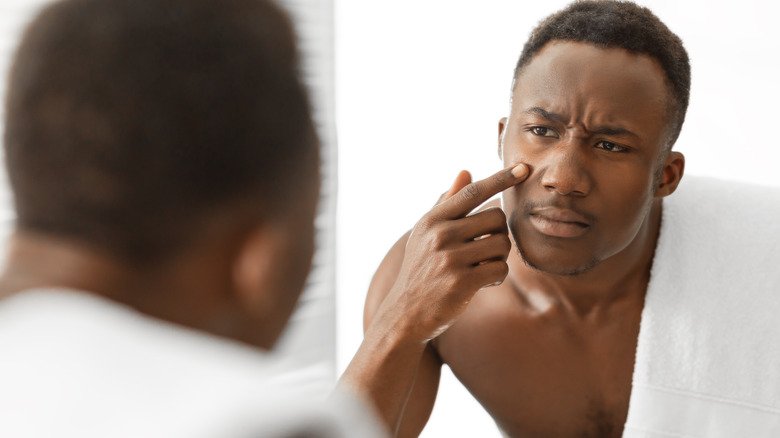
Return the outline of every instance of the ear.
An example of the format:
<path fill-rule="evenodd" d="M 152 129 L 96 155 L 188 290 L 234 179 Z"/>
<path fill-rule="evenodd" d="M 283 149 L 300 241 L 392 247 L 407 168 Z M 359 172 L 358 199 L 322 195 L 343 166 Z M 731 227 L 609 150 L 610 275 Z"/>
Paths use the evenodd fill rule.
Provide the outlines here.
<path fill-rule="evenodd" d="M 658 186 L 655 193 L 655 197 L 666 197 L 674 192 L 682 179 L 684 173 L 685 159 L 683 154 L 672 150 L 668 155 L 663 165 L 661 172 L 661 176 L 658 182 Z"/>
<path fill-rule="evenodd" d="M 499 158 L 503 161 L 503 138 L 504 132 L 506 128 L 507 118 L 503 117 L 499 120 L 498 127 L 498 154 Z"/>
<path fill-rule="evenodd" d="M 251 313 L 255 317 L 262 317 L 275 311 L 275 299 L 272 288 L 267 286 L 272 285 L 276 267 L 274 256 L 279 253 L 282 241 L 281 235 L 266 225 L 258 225 L 248 232 L 239 247 L 232 262 L 232 284 L 236 300 L 245 312 Z"/>

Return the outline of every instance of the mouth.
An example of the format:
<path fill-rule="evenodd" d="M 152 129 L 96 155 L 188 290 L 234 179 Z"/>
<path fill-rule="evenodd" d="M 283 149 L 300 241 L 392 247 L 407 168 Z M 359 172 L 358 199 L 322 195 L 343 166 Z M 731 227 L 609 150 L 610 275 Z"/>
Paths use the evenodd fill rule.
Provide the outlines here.
<path fill-rule="evenodd" d="M 530 213 L 530 221 L 534 228 L 540 233 L 550 237 L 565 238 L 574 238 L 579 237 L 588 232 L 591 226 L 587 218 L 580 214 L 571 210 L 551 207 L 537 210 Z"/>

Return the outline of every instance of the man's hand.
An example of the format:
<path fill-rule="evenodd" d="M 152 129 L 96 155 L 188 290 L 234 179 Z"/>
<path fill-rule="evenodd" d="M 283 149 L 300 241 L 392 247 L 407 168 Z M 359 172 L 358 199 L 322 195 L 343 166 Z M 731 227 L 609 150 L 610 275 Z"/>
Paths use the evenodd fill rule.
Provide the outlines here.
<path fill-rule="evenodd" d="M 358 351 L 343 374 L 340 382 L 341 386 L 356 391 L 370 401 L 392 434 L 396 433 L 428 341 L 445 331 L 464 310 L 473 296 L 480 288 L 503 281 L 508 272 L 506 259 L 511 248 L 504 213 L 496 207 L 469 216 L 471 211 L 493 196 L 525 180 L 529 172 L 528 166 L 521 164 L 516 167 L 505 169 L 484 180 L 472 183 L 469 173 L 461 171 L 452 187 L 442 198 L 439 203 L 416 224 L 407 241 L 404 259 L 395 283 L 376 311 Z"/>
<path fill-rule="evenodd" d="M 508 234 L 505 213 L 499 208 L 493 208 L 471 215 L 471 211 L 495 195 L 525 180 L 528 174 L 528 167 L 522 164 L 505 169 L 483 180 L 471 183 L 467 171 L 459 174 L 453 186 L 433 209 L 422 217 L 412 230 L 406 246 L 404 260 L 396 282 L 392 289 L 376 313 L 375 323 L 370 326 L 366 335 L 401 334 L 407 341 L 424 343 L 439 335 L 450 326 L 465 309 L 472 297 L 479 289 L 502 282 L 508 273 L 507 259 L 511 246 Z"/>

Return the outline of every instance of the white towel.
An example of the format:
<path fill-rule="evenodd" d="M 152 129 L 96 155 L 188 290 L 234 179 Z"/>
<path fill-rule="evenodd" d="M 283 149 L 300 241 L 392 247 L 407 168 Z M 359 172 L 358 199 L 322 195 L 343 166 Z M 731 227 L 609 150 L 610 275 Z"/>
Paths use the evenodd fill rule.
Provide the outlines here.
<path fill-rule="evenodd" d="M 711 179 L 686 177 L 675 194 L 664 200 L 662 223 L 642 317 L 630 403 L 624 437 L 780 437 L 780 190 Z"/>

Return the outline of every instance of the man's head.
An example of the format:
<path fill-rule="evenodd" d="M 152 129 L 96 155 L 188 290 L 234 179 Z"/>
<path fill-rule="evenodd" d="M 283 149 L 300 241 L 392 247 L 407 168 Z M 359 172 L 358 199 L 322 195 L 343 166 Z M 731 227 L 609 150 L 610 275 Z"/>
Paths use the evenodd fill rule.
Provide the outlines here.
<path fill-rule="evenodd" d="M 271 344 L 286 321 L 302 289 L 313 252 L 313 219 L 318 188 L 318 145 L 307 96 L 298 76 L 298 60 L 293 29 L 286 15 L 268 0 L 64 0 L 45 9 L 27 29 L 11 70 L 6 116 L 5 155 L 21 231 L 84 244 L 141 272 L 152 271 L 193 252 L 215 247 L 206 240 L 225 242 L 213 256 L 213 266 L 224 266 L 224 285 L 248 321 L 256 318 L 270 332 L 262 344 Z"/>
<path fill-rule="evenodd" d="M 542 21 L 525 45 L 516 67 L 510 116 L 501 120 L 499 127 L 499 152 L 507 165 L 519 161 L 529 163 L 533 173 L 527 182 L 505 193 L 503 200 L 513 236 L 526 262 L 540 270 L 559 275 L 572 275 L 584 272 L 626 248 L 635 238 L 647 220 L 653 202 L 673 192 L 683 173 L 684 157 L 670 149 L 679 135 L 688 105 L 690 70 L 687 55 L 680 40 L 649 10 L 631 3 L 608 1 L 575 3 Z"/>
<path fill-rule="evenodd" d="M 547 44 L 553 41 L 567 41 L 587 43 L 602 48 L 620 48 L 632 53 L 645 55 L 655 60 L 661 67 L 666 78 L 669 89 L 669 136 L 667 145 L 670 149 L 678 137 L 682 127 L 689 102 L 690 88 L 690 66 L 688 56 L 679 37 L 675 34 L 648 9 L 626 1 L 579 1 L 548 17 L 537 26 L 524 46 L 515 68 L 512 86 L 513 94 L 522 71 Z"/>

